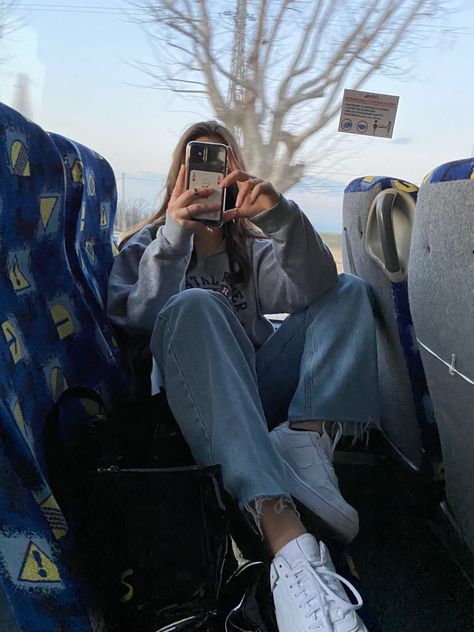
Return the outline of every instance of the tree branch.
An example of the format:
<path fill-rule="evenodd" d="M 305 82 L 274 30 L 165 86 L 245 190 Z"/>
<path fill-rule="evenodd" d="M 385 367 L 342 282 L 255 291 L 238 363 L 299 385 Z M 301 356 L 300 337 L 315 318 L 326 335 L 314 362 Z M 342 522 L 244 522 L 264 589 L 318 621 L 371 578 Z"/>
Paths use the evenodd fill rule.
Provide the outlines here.
<path fill-rule="evenodd" d="M 445 0 L 297 0 L 254 0 L 252 6 L 256 16 L 255 25 L 246 25 L 244 48 L 247 54 L 245 68 L 234 74 L 232 64 L 232 46 L 224 47 L 222 38 L 216 34 L 224 27 L 219 12 L 226 5 L 220 0 L 180 0 L 132 0 L 142 2 L 149 20 L 141 20 L 160 47 L 155 51 L 161 73 L 149 66 L 144 68 L 150 75 L 161 80 L 177 92 L 196 96 L 207 95 L 213 109 L 227 126 L 240 128 L 243 147 L 252 149 L 247 154 L 251 168 L 283 189 L 302 175 L 304 163 L 298 160 L 304 142 L 327 126 L 340 110 L 341 92 L 345 85 L 358 89 L 375 73 L 388 68 L 396 53 L 405 53 L 413 44 L 418 28 L 431 9 L 442 7 Z M 243 91 L 243 98 L 229 106 L 226 97 L 227 84 Z M 232 26 L 228 38 L 232 42 Z M 318 102 L 318 112 L 312 105 Z"/>
<path fill-rule="evenodd" d="M 367 70 L 361 76 L 355 84 L 353 89 L 359 89 L 371 75 L 377 71 L 383 62 L 395 48 L 406 31 L 407 27 L 415 17 L 420 7 L 424 4 L 424 0 L 417 0 L 411 11 L 407 14 L 397 30 L 393 34 L 391 40 L 381 52 L 376 59 L 372 61 Z M 314 123 L 296 137 L 296 142 L 301 144 L 311 136 L 317 132 L 339 113 L 342 99 L 334 100 L 341 87 L 343 78 L 350 67 L 348 65 L 341 74 L 334 86 L 326 101 L 326 105 Z"/>
<path fill-rule="evenodd" d="M 278 96 L 278 101 L 281 103 L 285 101 L 289 84 L 293 81 L 295 76 L 305 71 L 304 68 L 300 70 L 297 69 L 302 57 L 308 46 L 308 39 L 312 31 L 314 31 L 314 26 L 317 22 L 319 14 L 322 9 L 324 4 L 324 0 L 318 0 L 312 15 L 307 24 L 300 38 L 300 42 L 293 59 L 287 74 L 281 84 Z M 325 22 L 324 18 L 322 21 Z"/>

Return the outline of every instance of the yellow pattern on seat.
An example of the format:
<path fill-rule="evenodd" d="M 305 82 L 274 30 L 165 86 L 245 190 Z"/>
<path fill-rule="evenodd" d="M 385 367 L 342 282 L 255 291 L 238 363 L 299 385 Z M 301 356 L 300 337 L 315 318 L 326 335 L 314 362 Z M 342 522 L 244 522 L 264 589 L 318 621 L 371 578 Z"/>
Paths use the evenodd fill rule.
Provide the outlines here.
<path fill-rule="evenodd" d="M 31 174 L 27 148 L 21 141 L 17 140 L 12 143 L 11 148 L 11 169 L 13 174 L 23 176 L 30 176 Z"/>
<path fill-rule="evenodd" d="M 428 182 L 429 182 L 430 179 L 433 172 L 433 170 L 432 170 L 423 178 L 422 183 L 424 184 Z"/>
<path fill-rule="evenodd" d="M 100 211 L 100 227 L 103 228 L 108 226 L 108 219 L 106 207 L 104 204 L 101 204 Z"/>
<path fill-rule="evenodd" d="M 50 386 L 53 397 L 55 402 L 63 392 L 68 388 L 68 384 L 64 376 L 64 374 L 61 368 L 55 365 L 51 370 L 49 377 Z"/>
<path fill-rule="evenodd" d="M 57 304 L 50 307 L 50 311 L 57 329 L 59 337 L 62 340 L 67 337 L 74 333 L 74 326 L 73 321 L 71 315 L 67 309 L 63 305 Z"/>
<path fill-rule="evenodd" d="M 81 161 L 80 160 L 76 160 L 73 165 L 71 171 L 73 182 L 78 183 L 83 183 L 83 166 Z"/>
<path fill-rule="evenodd" d="M 9 346 L 10 351 L 15 364 L 17 364 L 22 357 L 22 354 L 19 336 L 14 325 L 8 320 L 2 323 L 2 328 L 6 341 Z"/>
<path fill-rule="evenodd" d="M 66 535 L 68 528 L 66 521 L 54 497 L 51 494 L 44 502 L 39 505 L 48 523 L 49 524 L 56 539 L 60 539 Z"/>
<path fill-rule="evenodd" d="M 19 577 L 20 581 L 35 582 L 61 582 L 61 579 L 58 568 L 54 563 L 37 545 L 30 541 L 29 545 Z"/>
<path fill-rule="evenodd" d="M 57 201 L 58 201 L 58 197 L 54 196 L 48 196 L 46 197 L 42 197 L 40 203 L 40 210 L 41 220 L 44 228 L 46 229 L 47 226 L 55 209 Z"/>
<path fill-rule="evenodd" d="M 18 400 L 14 403 L 13 410 L 13 414 L 16 421 L 23 435 L 27 435 L 26 428 L 26 424 L 20 405 Z"/>
<path fill-rule="evenodd" d="M 15 292 L 21 291 L 30 287 L 30 284 L 28 280 L 21 270 L 18 261 L 16 254 L 12 259 L 8 270 L 11 283 Z"/>
<path fill-rule="evenodd" d="M 398 189 L 399 190 L 409 193 L 417 192 L 418 191 L 418 187 L 416 185 L 406 182 L 395 179 L 393 181 L 394 187 Z"/>

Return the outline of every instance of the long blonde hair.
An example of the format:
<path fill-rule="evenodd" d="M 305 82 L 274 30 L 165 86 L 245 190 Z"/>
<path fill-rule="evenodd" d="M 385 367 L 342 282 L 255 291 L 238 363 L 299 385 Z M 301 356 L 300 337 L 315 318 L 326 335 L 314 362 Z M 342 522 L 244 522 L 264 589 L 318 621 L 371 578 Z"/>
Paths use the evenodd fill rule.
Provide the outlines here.
<path fill-rule="evenodd" d="M 231 132 L 215 120 L 196 123 L 187 128 L 179 140 L 172 155 L 172 161 L 167 177 L 161 204 L 155 213 L 131 229 L 123 238 L 120 244 L 121 249 L 139 231 L 146 226 L 152 224 L 161 224 L 165 223 L 166 212 L 179 170 L 185 159 L 186 146 L 189 142 L 201 137 L 219 137 L 226 145 L 230 146 L 237 160 L 244 170 L 245 165 L 240 148 Z M 232 275 L 234 283 L 245 283 L 248 279 L 251 272 L 251 265 L 247 245 L 248 239 L 259 238 L 263 236 L 250 221 L 244 218 L 224 223 L 224 237 Z M 227 197 L 236 199 L 236 186 L 232 192 L 229 186 Z"/>

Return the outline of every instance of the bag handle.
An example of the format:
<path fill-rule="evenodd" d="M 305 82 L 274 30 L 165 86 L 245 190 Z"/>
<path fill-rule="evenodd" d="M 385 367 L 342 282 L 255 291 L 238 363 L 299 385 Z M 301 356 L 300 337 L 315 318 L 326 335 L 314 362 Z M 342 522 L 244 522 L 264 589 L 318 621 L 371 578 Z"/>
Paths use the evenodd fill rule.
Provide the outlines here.
<path fill-rule="evenodd" d="M 117 438 L 111 428 L 108 412 L 101 395 L 91 388 L 83 386 L 72 386 L 65 390 L 55 402 L 46 419 L 43 430 L 44 450 L 47 466 L 47 474 L 49 482 L 56 499 L 60 505 L 67 503 L 67 490 L 74 481 L 74 475 L 80 476 L 80 472 L 67 457 L 67 452 L 60 429 L 60 407 L 65 401 L 82 400 L 91 401 L 98 405 L 99 413 L 95 415 L 91 415 L 91 419 L 99 420 L 103 423 L 96 424 L 95 429 L 101 454 L 100 460 L 113 466 L 120 462 L 121 456 Z"/>

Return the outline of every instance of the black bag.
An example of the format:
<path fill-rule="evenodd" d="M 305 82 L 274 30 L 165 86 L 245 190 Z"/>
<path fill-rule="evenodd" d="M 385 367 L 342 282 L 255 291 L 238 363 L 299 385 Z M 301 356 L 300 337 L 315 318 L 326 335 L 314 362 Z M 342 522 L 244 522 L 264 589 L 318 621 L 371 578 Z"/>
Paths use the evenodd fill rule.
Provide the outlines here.
<path fill-rule="evenodd" d="M 103 606 L 109 631 L 156 630 L 182 614 L 205 627 L 212 620 L 224 578 L 226 560 L 230 567 L 236 566 L 229 548 L 227 517 L 219 466 L 201 468 L 191 464 L 190 453 L 177 428 L 163 412 L 163 403 L 159 398 L 143 403 L 122 403 L 115 413 L 107 416 L 101 398 L 93 391 L 79 387 L 65 390 L 49 416 L 45 426 L 45 443 L 49 477 L 53 492 L 77 535 L 78 564 L 86 571 L 87 581 Z M 70 424 L 63 413 L 79 412 L 79 401 L 97 404 L 99 413 L 77 423 Z M 159 467 L 173 460 L 175 467 Z M 153 454 L 153 446 L 160 448 Z"/>
<path fill-rule="evenodd" d="M 99 551 L 102 542 L 102 559 L 100 564 L 108 579 L 101 592 L 108 594 L 108 620 L 115 623 L 117 629 L 146 631 L 159 629 L 183 612 L 190 613 L 198 620 L 210 619 L 219 598 L 228 544 L 227 519 L 222 497 L 219 467 L 205 468 L 191 467 L 156 469 L 126 469 L 100 468 L 93 501 L 98 528 L 95 550 Z"/>
<path fill-rule="evenodd" d="M 229 532 L 228 516 L 233 515 L 234 526 L 240 521 L 239 535 L 245 532 L 242 516 L 223 489 L 219 465 L 203 468 L 196 465 L 162 394 L 145 400 L 120 402 L 112 413 L 107 414 L 100 396 L 89 388 L 73 387 L 64 392 L 55 405 L 45 424 L 45 443 L 49 477 L 53 491 L 76 535 L 76 557 L 73 565 L 84 570 L 86 581 L 104 613 L 108 632 L 164 632 L 168 631 L 232 632 L 244 629 L 257 632 L 270 632 L 275 629 L 272 603 L 263 562 L 257 560 L 237 569 Z M 84 404 L 97 410 L 84 416 Z"/>

